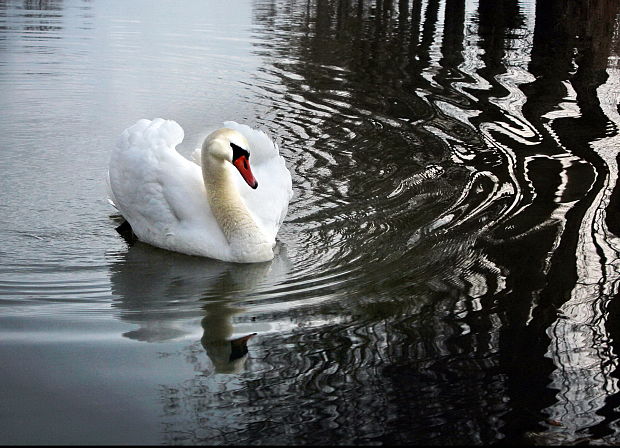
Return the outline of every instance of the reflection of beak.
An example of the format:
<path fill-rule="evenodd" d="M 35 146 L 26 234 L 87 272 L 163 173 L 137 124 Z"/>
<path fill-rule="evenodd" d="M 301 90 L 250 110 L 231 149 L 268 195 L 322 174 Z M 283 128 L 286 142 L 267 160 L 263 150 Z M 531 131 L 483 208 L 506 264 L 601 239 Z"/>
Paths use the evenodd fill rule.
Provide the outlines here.
<path fill-rule="evenodd" d="M 258 333 L 253 333 L 248 335 L 235 339 L 229 341 L 231 346 L 231 351 L 230 355 L 229 362 L 231 362 L 244 356 L 248 353 L 247 341 Z"/>
<path fill-rule="evenodd" d="M 249 160 L 245 155 L 243 155 L 236 158 L 233 162 L 234 165 L 240 173 L 246 182 L 252 189 L 255 189 L 259 186 L 252 172 L 250 167 Z"/>

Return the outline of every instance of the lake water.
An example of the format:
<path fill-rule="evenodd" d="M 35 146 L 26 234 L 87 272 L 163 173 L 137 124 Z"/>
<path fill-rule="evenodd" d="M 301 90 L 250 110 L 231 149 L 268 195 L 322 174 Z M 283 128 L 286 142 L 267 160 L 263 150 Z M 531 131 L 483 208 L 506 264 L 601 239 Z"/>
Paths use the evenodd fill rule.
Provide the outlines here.
<path fill-rule="evenodd" d="M 388 0 L 106 1 L 0 1 L 0 444 L 367 444 L 620 443 L 620 188 L 617 183 L 620 142 L 620 7 L 617 1 L 511 0 Z M 295 194 L 279 236 L 279 255 L 270 263 L 238 265 L 172 253 L 140 243 L 130 245 L 114 230 L 120 221 L 106 199 L 105 179 L 110 151 L 118 135 L 139 118 L 174 118 L 186 131 L 179 151 L 187 156 L 213 127 L 231 119 L 264 129 L 277 141 L 292 173 Z"/>

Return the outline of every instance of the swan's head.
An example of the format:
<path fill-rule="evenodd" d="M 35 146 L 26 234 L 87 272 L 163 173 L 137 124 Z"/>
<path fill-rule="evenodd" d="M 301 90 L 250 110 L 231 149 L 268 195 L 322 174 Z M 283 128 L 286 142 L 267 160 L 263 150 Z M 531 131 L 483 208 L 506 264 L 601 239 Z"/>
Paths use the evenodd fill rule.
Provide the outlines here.
<path fill-rule="evenodd" d="M 248 185 L 255 190 L 258 184 L 251 170 L 249 159 L 250 155 L 249 148 L 250 146 L 246 138 L 240 132 L 227 128 L 222 128 L 213 132 L 205 139 L 202 149 L 202 166 L 206 166 L 209 158 L 218 161 L 231 163 L 239 172 Z"/>
<path fill-rule="evenodd" d="M 253 333 L 242 337 L 231 340 L 208 340 L 206 337 L 206 329 L 205 334 L 201 340 L 202 344 L 206 351 L 209 358 L 212 362 L 215 368 L 215 373 L 227 374 L 232 373 L 241 373 L 248 355 L 247 341 L 258 333 Z"/>

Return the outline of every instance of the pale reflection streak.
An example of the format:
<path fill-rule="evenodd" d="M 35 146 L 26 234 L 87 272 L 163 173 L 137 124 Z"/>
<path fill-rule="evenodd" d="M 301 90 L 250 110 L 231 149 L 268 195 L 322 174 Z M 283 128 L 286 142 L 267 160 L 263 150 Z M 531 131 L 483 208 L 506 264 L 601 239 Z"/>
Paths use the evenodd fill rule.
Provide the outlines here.
<path fill-rule="evenodd" d="M 540 119 L 548 119 L 547 123 L 541 120 L 544 128 L 553 139 L 556 144 L 564 151 L 558 154 L 548 155 L 538 155 L 527 158 L 529 163 L 538 158 L 544 158 L 558 161 L 561 165 L 562 169 L 560 173 L 560 184 L 557 188 L 555 194 L 556 201 L 558 205 L 552 212 L 546 223 L 555 226 L 555 231 L 554 240 L 544 260 L 543 269 L 545 273 L 549 272 L 553 255 L 560 245 L 562 236 L 566 226 L 566 214 L 578 200 L 562 203 L 562 195 L 565 190 L 569 180 L 567 173 L 567 169 L 575 163 L 586 163 L 582 159 L 572 153 L 562 142 L 555 131 L 553 126 L 556 119 L 575 118 L 580 117 L 581 113 L 576 102 L 576 93 L 570 81 L 567 80 L 562 82 L 567 91 L 564 101 L 558 104 L 555 109 L 543 115 Z M 524 168 L 524 173 L 528 172 L 526 161 Z M 533 196 L 536 197 L 536 191 L 532 188 Z"/>
<path fill-rule="evenodd" d="M 440 2 L 438 6 L 437 11 L 433 11 L 433 14 L 436 15 L 435 23 L 435 28 L 433 33 L 432 42 L 428 49 L 429 57 L 428 63 L 422 71 L 422 77 L 428 81 L 431 87 L 441 87 L 434 79 L 441 68 L 440 62 L 441 56 L 442 58 L 441 46 L 443 38 L 443 25 L 445 21 L 445 2 Z M 426 28 L 426 23 L 422 22 Z M 421 93 L 419 89 L 417 93 Z"/>
<path fill-rule="evenodd" d="M 503 183 L 501 191 L 508 193 L 512 196 L 512 201 L 505 209 L 500 219 L 504 220 L 508 217 L 519 214 L 528 205 L 522 203 L 523 197 L 522 191 L 524 187 L 519 181 L 516 172 L 519 171 L 518 158 L 513 149 L 502 143 L 493 136 L 493 131 L 501 133 L 522 144 L 530 145 L 538 143 L 539 137 L 534 141 L 529 140 L 539 136 L 534 127 L 524 116 L 522 110 L 526 97 L 518 86 L 533 81 L 534 77 L 527 69 L 531 57 L 532 41 L 535 19 L 535 14 L 531 10 L 523 11 L 523 4 L 519 4 L 525 24 L 523 28 L 510 31 L 521 35 L 522 39 L 507 39 L 504 45 L 505 51 L 502 61 L 505 72 L 496 76 L 495 80 L 510 93 L 502 98 L 490 97 L 489 102 L 505 112 L 504 118 L 513 122 L 517 127 L 511 125 L 505 121 L 489 122 L 481 123 L 479 127 L 487 142 L 503 153 L 506 159 L 505 167 L 509 179 Z M 527 166 L 523 166 L 523 172 L 527 171 Z M 525 182 L 529 182 L 526 175 Z M 532 191 L 532 185 L 528 184 Z"/>
<path fill-rule="evenodd" d="M 609 170 L 609 175 L 605 177 L 604 185 L 588 209 L 580 226 L 576 260 L 578 280 L 569 300 L 561 307 L 562 317 L 557 319 L 549 329 L 549 335 L 552 339 L 548 353 L 558 368 L 553 373 L 551 386 L 558 389 L 557 402 L 547 410 L 553 419 L 562 422 L 563 427 L 553 430 L 562 434 L 564 440 L 579 440 L 579 429 L 592 426 L 604 419 L 595 412 L 604 406 L 606 398 L 620 391 L 618 380 L 611 375 L 618 367 L 618 355 L 610 344 L 605 326 L 607 319 L 607 305 L 618 293 L 618 271 L 620 267 L 620 240 L 609 232 L 605 220 L 605 211 L 609 204 L 613 186 L 609 183 L 618 179 L 617 153 L 620 146 L 620 136 L 617 132 L 612 136 L 591 142 L 592 149 L 603 159 Z M 620 68 L 616 57 L 612 57 L 607 68 L 608 80 L 597 89 L 601 108 L 607 117 L 620 129 L 620 116 L 616 107 L 620 102 Z"/>
<path fill-rule="evenodd" d="M 462 87 L 467 87 L 467 89 L 488 90 L 491 86 L 489 82 L 477 72 L 485 66 L 480 56 L 485 52 L 479 46 L 480 37 L 478 31 L 478 24 L 476 20 L 478 7 L 478 0 L 467 0 L 465 7 L 465 29 L 464 33 L 462 54 L 464 59 L 457 69 L 475 81 L 474 83 L 470 82 L 457 82 L 453 83 L 453 87 L 461 94 L 477 103 L 477 98 Z"/>
<path fill-rule="evenodd" d="M 451 84 L 454 89 L 478 103 L 476 98 L 462 88 L 488 90 L 490 85 L 476 70 L 484 66 L 479 56 L 484 52 L 478 45 L 479 37 L 477 33 L 477 25 L 474 20 L 478 5 L 475 0 L 467 0 L 465 7 L 464 43 L 462 53 L 463 61 L 457 68 L 476 82 L 458 82 Z M 428 228 L 434 230 L 441 228 L 451 228 L 476 215 L 476 211 L 470 213 L 459 219 L 455 212 L 464 202 L 474 187 L 475 181 L 488 173 L 477 173 L 472 176 L 461 195 L 450 208 L 439 216 Z M 482 111 L 453 107 L 449 103 L 439 100 L 433 100 L 434 105 L 447 116 L 455 119 L 473 128 L 470 118 L 479 115 Z M 453 150 L 453 160 L 464 163 L 473 158 L 475 153 L 465 146 L 461 145 L 459 141 L 452 141 L 450 145 Z M 431 124 L 427 124 L 423 127 L 435 135 L 443 137 L 444 141 L 455 140 L 454 137 L 448 135 Z M 436 41 L 443 38 L 443 28 L 441 25 L 435 33 L 435 40 L 433 47 L 437 53 L 440 46 Z M 430 67 L 424 70 L 425 77 L 429 82 L 433 82 Z M 441 23 L 445 17 L 445 2 L 442 2 L 441 7 L 442 18 Z M 422 97 L 428 96 L 425 91 L 418 89 L 417 93 Z M 480 210 L 491 198 L 477 206 L 476 210 Z M 411 241 L 416 241 L 419 235 L 414 234 Z"/>
<path fill-rule="evenodd" d="M 496 141 L 491 136 L 489 131 L 493 130 L 506 135 L 513 140 L 525 145 L 535 145 L 540 142 L 541 138 L 535 127 L 524 117 L 522 108 L 528 98 L 518 86 L 534 81 L 535 77 L 528 71 L 528 65 L 531 60 L 535 19 L 535 14 L 528 3 L 522 1 L 519 6 L 522 13 L 522 17 L 525 22 L 521 28 L 508 30 L 515 37 L 505 39 L 505 54 L 501 61 L 506 72 L 496 75 L 495 80 L 509 92 L 505 97 L 489 97 L 489 103 L 493 104 L 505 112 L 504 118 L 509 121 L 499 121 L 485 124 L 485 133 L 491 140 Z"/>
<path fill-rule="evenodd" d="M 512 149 L 498 141 L 493 135 L 493 131 L 501 133 L 520 143 L 534 146 L 540 139 L 534 126 L 525 119 L 521 110 L 527 96 L 518 88 L 520 84 L 531 82 L 534 78 L 527 70 L 527 65 L 530 59 L 531 41 L 534 25 L 533 11 L 527 11 L 525 26 L 512 32 L 519 33 L 519 39 L 507 39 L 504 46 L 505 52 L 502 62 L 505 72 L 496 76 L 495 80 L 510 93 L 506 97 L 489 97 L 489 102 L 505 112 L 503 116 L 506 121 L 489 121 L 481 123 L 478 128 L 487 145 L 498 150 L 505 156 L 508 181 L 500 180 L 497 175 L 490 171 L 479 171 L 473 173 L 469 183 L 456 203 L 439 218 L 451 228 L 459 225 L 476 217 L 499 199 L 509 196 L 513 199 L 498 219 L 504 219 L 521 210 L 513 210 L 518 207 L 522 199 L 520 183 L 515 173 L 517 161 L 517 157 Z M 478 71 L 486 66 L 481 56 L 485 53 L 480 46 L 478 15 L 478 2 L 471 0 L 466 3 L 466 14 L 463 56 L 463 60 L 458 69 L 475 82 L 456 82 L 452 85 L 456 90 L 478 103 L 478 99 L 463 89 L 489 90 L 492 86 Z M 453 219 L 454 213 L 470 196 L 471 192 L 481 188 L 489 188 L 485 192 L 486 198 L 482 199 L 475 208 L 459 218 Z M 463 109 L 455 107 L 446 107 L 446 103 L 440 101 L 436 106 L 447 115 L 471 126 L 471 118 L 479 115 L 480 111 L 470 110 L 465 113 Z M 456 145 L 454 154 L 455 160 L 466 163 L 475 156 L 475 151 Z M 482 226 L 482 230 L 495 226 L 499 220 L 492 220 Z M 511 127 L 508 121 L 516 125 Z"/>
<path fill-rule="evenodd" d="M 617 178 L 616 156 L 619 145 L 618 136 L 592 142 L 591 146 L 610 168 L 610 175 L 581 222 L 579 243 L 577 247 L 577 264 L 579 280 L 571 295 L 571 299 L 562 308 L 564 315 L 549 330 L 552 341 L 550 353 L 557 367 L 552 386 L 559 389 L 558 402 L 548 410 L 552 418 L 565 426 L 559 431 L 571 433 L 576 440 L 575 431 L 592 425 L 603 419 L 594 413 L 604 405 L 606 398 L 618 392 L 618 383 L 610 375 L 617 367 L 617 358 L 608 342 L 605 327 L 605 308 L 607 303 L 617 292 L 617 244 L 605 227 L 604 216 L 613 185 L 608 184 Z M 566 102 L 559 104 L 556 110 L 542 116 L 549 121 L 542 126 L 565 152 L 525 157 L 518 157 L 512 149 L 494 138 L 493 132 L 502 133 L 514 141 L 527 146 L 537 145 L 542 139 L 535 127 L 523 116 L 522 107 L 527 98 L 519 88 L 520 84 L 531 82 L 535 79 L 528 70 L 535 18 L 532 10 L 524 11 L 525 25 L 521 30 L 516 30 L 520 36 L 516 41 L 508 40 L 505 46 L 506 52 L 502 62 L 507 71 L 494 77 L 496 81 L 510 92 L 508 96 L 489 98 L 490 102 L 505 112 L 505 121 L 484 122 L 479 126 L 489 142 L 506 156 L 510 177 L 517 192 L 521 187 L 514 171 L 519 170 L 525 175 L 523 181 L 532 194 L 531 200 L 537 196 L 536 189 L 529 179 L 529 164 L 542 157 L 557 161 L 561 166 L 560 174 L 561 182 L 555 193 L 557 205 L 549 217 L 539 224 L 554 226 L 555 239 L 544 262 L 544 271 L 548 272 L 553 254 L 559 246 L 566 225 L 566 214 L 577 201 L 561 201 L 568 180 L 567 171 L 574 163 L 584 163 L 560 143 L 553 129 L 553 121 L 557 118 L 578 117 L 580 113 L 574 101 L 575 95 L 569 81 L 564 82 L 567 89 Z M 597 90 L 605 114 L 618 125 L 618 74 L 616 68 L 608 70 L 609 80 Z M 476 62 L 482 52 L 475 49 L 478 39 L 466 36 L 470 43 L 463 53 L 465 59 L 460 68 L 474 79 L 482 79 L 474 70 L 483 66 L 481 61 Z M 491 203 L 499 190 L 496 186 L 487 192 L 488 197 L 459 221 L 450 222 L 451 227 L 474 217 Z M 524 213 L 531 203 L 522 201 L 522 195 L 516 193 L 512 205 L 503 213 L 503 218 Z M 476 176 L 489 176 L 495 183 L 500 180 L 490 173 L 477 172 L 455 206 L 443 216 L 449 216 L 475 186 Z M 479 83 L 476 88 L 490 88 L 489 84 Z M 470 25 L 467 29 L 469 35 L 477 27 Z M 475 87 L 462 81 L 459 87 Z M 515 168 L 520 159 L 523 167 Z M 485 227 L 498 224 L 493 222 Z"/>

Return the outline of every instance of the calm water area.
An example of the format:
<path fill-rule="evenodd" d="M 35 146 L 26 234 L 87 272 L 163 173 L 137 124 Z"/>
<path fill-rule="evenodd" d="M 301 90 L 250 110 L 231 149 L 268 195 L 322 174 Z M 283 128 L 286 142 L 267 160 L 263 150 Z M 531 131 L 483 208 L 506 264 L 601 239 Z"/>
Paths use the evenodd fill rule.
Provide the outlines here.
<path fill-rule="evenodd" d="M 236 1 L 0 0 L 0 444 L 407 444 L 620 444 L 620 187 L 617 182 L 620 139 L 620 3 L 616 0 L 240 0 Z M 278 144 L 292 174 L 294 195 L 278 238 L 278 256 L 268 263 L 234 264 L 173 253 L 123 239 L 115 230 L 120 220 L 107 199 L 105 180 L 110 152 L 119 134 L 139 118 L 174 118 L 186 132 L 178 151 L 188 157 L 211 129 L 230 119 L 265 130 Z"/>

